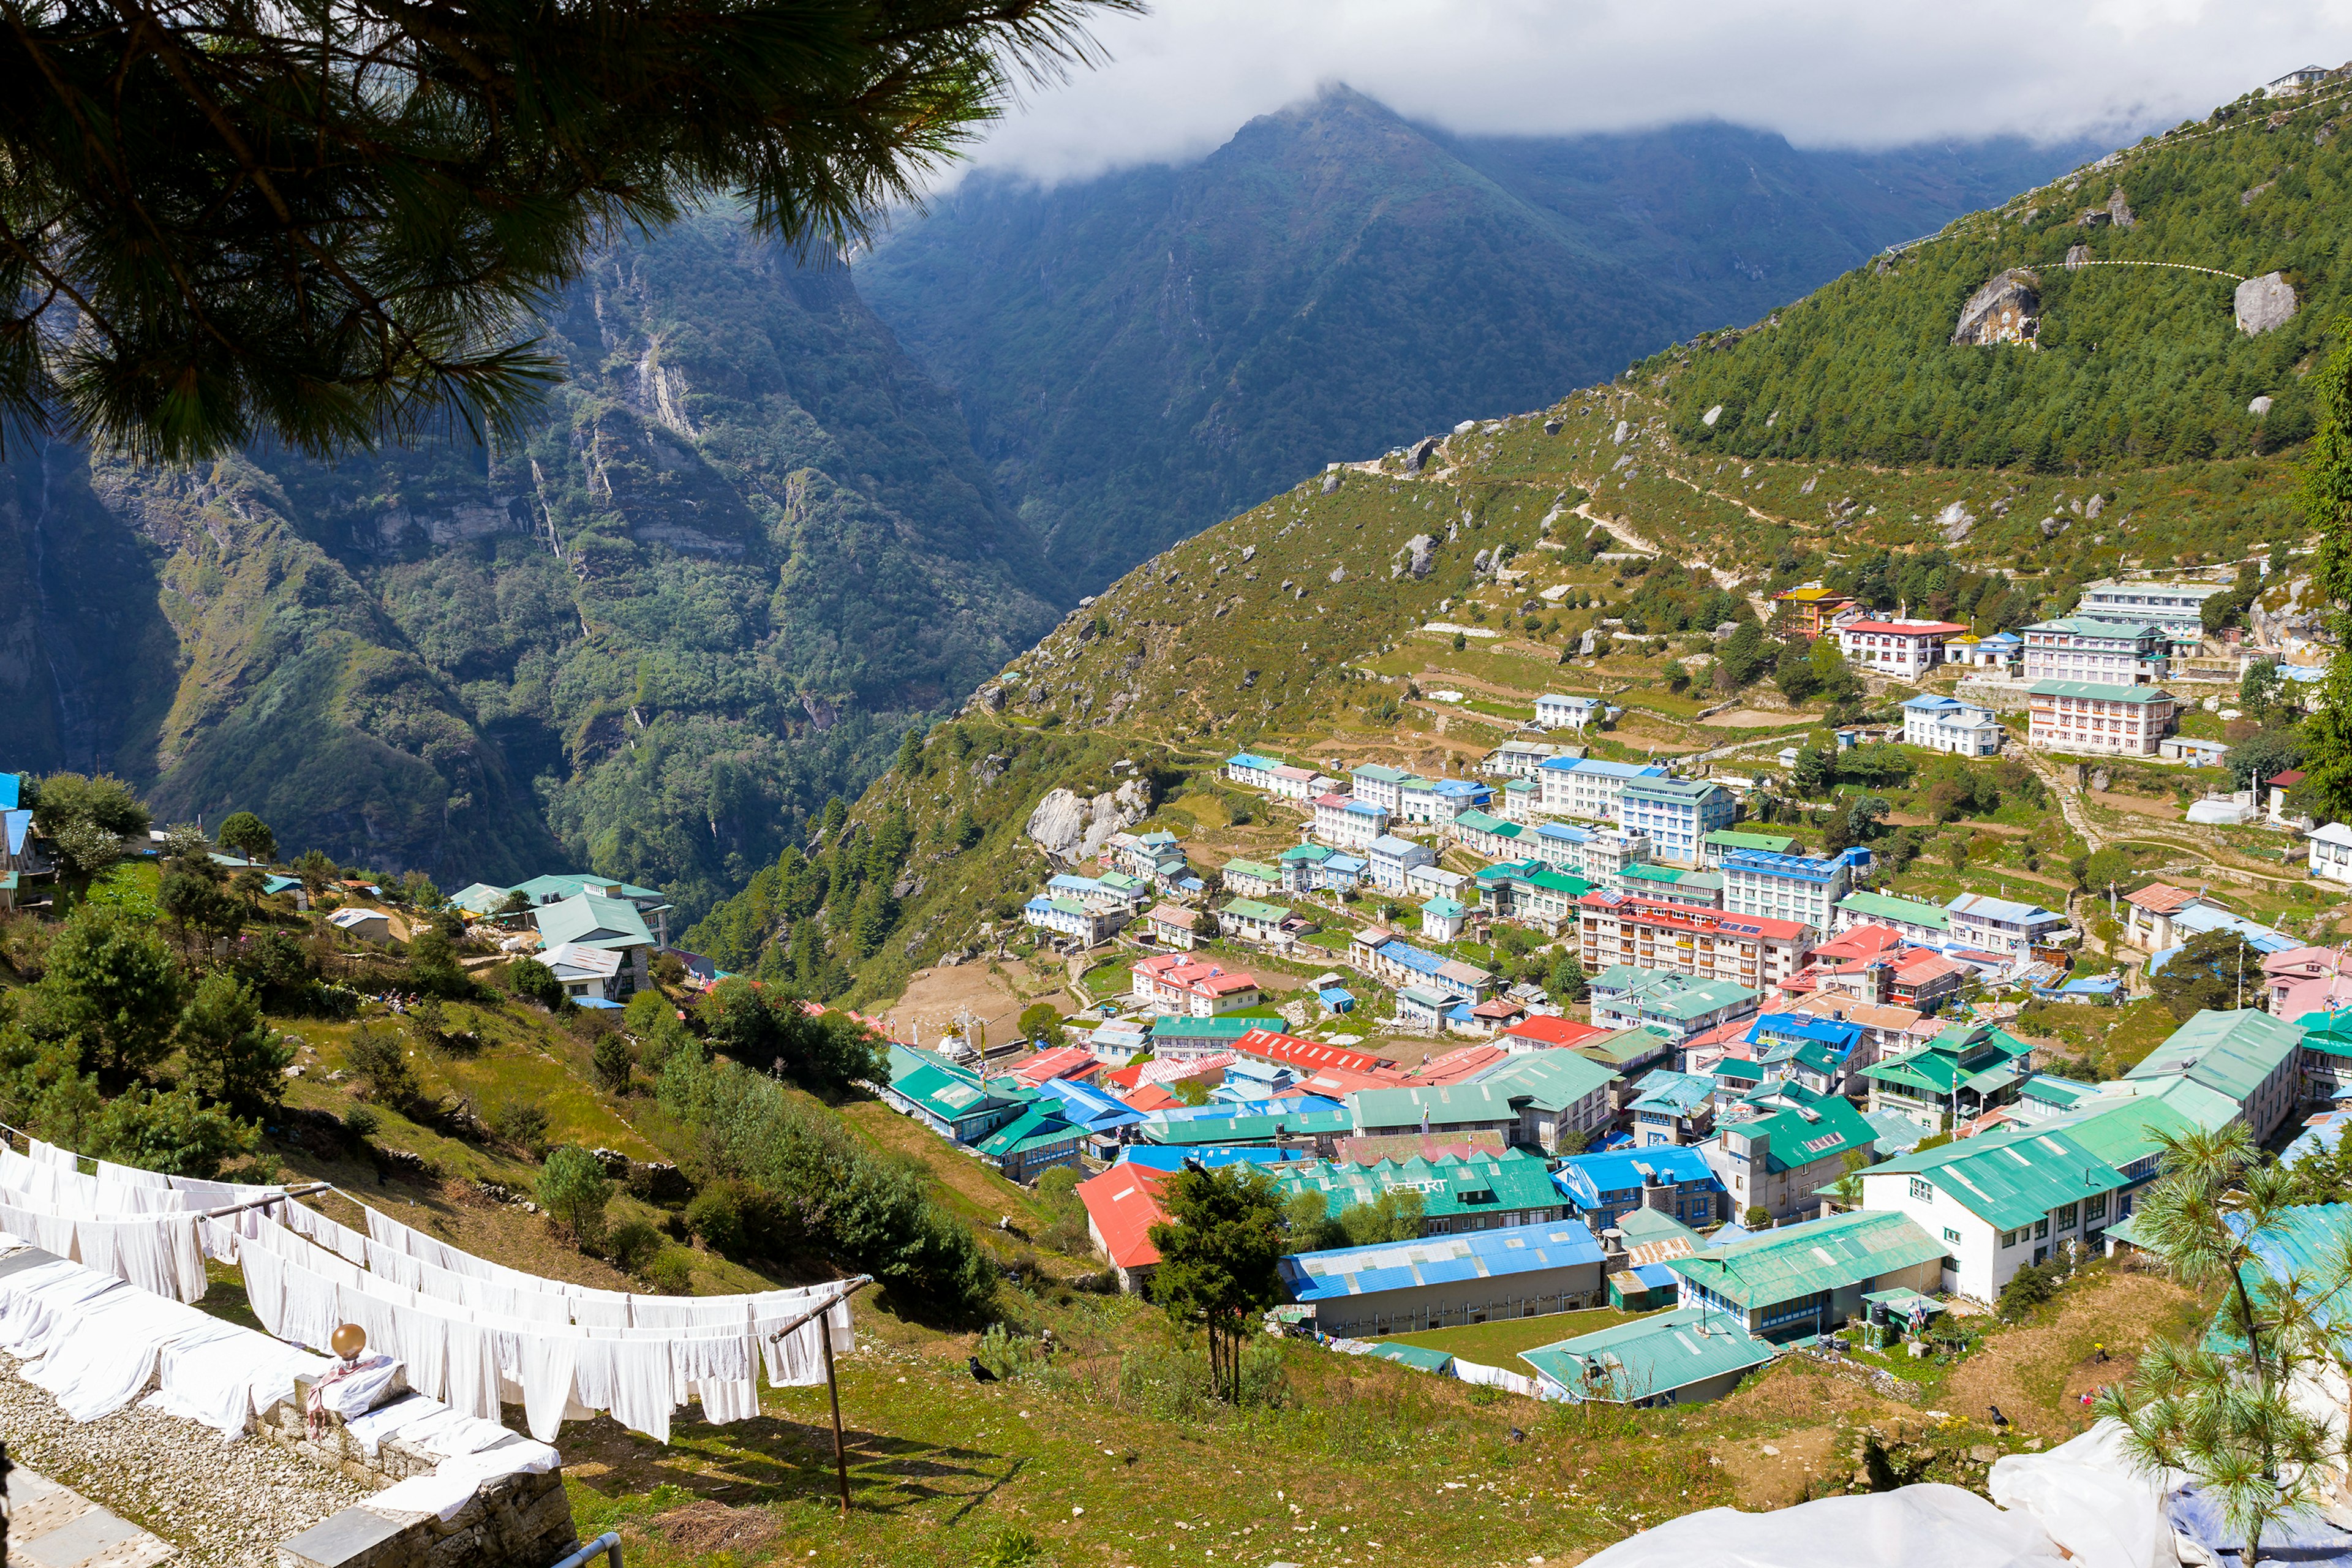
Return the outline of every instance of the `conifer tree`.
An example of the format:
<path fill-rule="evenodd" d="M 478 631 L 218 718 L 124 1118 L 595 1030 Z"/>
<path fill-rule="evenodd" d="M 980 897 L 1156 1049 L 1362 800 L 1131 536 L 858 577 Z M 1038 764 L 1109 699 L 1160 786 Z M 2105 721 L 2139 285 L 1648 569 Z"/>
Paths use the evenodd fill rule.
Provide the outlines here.
<path fill-rule="evenodd" d="M 2319 540 L 2315 582 L 2337 643 L 2317 708 L 2305 722 L 2304 789 L 2326 821 L 2352 818 L 2352 317 L 2337 322 L 2338 344 L 2322 372 L 2311 378 L 2319 384 L 2320 423 L 2304 460 L 2298 499 L 2308 522 Z"/>

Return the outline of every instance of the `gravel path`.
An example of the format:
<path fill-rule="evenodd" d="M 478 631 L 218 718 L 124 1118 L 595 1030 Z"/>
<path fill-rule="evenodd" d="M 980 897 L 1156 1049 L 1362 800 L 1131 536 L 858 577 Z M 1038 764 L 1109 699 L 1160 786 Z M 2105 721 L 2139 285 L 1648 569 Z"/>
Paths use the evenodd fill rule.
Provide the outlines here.
<path fill-rule="evenodd" d="M 199 1568 L 276 1568 L 275 1545 L 377 1489 L 326 1471 L 254 1436 L 225 1443 L 209 1428 L 134 1405 L 93 1423 L 68 1421 L 49 1394 L 16 1375 L 16 1360 L 0 1353 L 0 1432 L 11 1456 L 183 1549 L 179 1562 Z"/>

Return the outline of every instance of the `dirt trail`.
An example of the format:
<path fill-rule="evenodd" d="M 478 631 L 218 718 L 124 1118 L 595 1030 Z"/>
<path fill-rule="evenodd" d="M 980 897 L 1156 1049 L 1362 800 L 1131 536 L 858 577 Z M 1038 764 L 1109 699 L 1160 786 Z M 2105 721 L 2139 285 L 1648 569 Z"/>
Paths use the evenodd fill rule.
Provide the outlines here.
<path fill-rule="evenodd" d="M 2080 1396 L 2128 1377 L 2139 1352 L 2191 1300 L 2183 1289 L 2157 1274 L 2120 1271 L 2097 1277 L 2070 1289 L 2048 1321 L 2003 1331 L 1984 1350 L 1954 1369 L 1944 1401 L 1945 1408 L 1971 1420 L 1987 1420 L 1994 1405 L 2021 1430 L 2051 1440 L 2072 1436 L 2091 1424 Z M 2095 1347 L 2104 1343 L 2110 1359 L 2100 1363 Z"/>

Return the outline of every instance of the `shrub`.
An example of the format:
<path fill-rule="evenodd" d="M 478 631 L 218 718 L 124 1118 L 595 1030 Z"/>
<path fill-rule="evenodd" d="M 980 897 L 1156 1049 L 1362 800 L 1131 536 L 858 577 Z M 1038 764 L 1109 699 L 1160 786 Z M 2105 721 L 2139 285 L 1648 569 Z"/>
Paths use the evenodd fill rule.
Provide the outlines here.
<path fill-rule="evenodd" d="M 2048 1266 L 2028 1265 L 2022 1267 L 2001 1289 L 1998 1303 L 1999 1310 L 2005 1316 L 2018 1316 L 2047 1300 L 2055 1293 L 2058 1273 Z"/>
<path fill-rule="evenodd" d="M 1769 1229 L 1772 1225 L 1772 1217 L 1769 1210 L 1759 1205 L 1752 1205 L 1745 1213 L 1742 1218 L 1742 1226 L 1752 1231 Z"/>
<path fill-rule="evenodd" d="M 500 1138 L 538 1156 L 543 1151 L 549 1119 L 545 1107 L 535 1101 L 519 1098 L 504 1101 L 493 1110 L 488 1120 L 492 1131 Z"/>
<path fill-rule="evenodd" d="M 373 1099 L 395 1108 L 407 1105 L 418 1096 L 419 1085 L 400 1037 L 390 1030 L 364 1023 L 359 1026 L 344 1052 L 347 1068 L 362 1081 Z"/>
<path fill-rule="evenodd" d="M 693 1256 L 691 1252 L 676 1247 L 667 1247 L 645 1268 L 644 1275 L 656 1292 L 666 1295 L 687 1295 L 692 1293 L 692 1276 Z"/>
<path fill-rule="evenodd" d="M 282 1071 L 294 1061 L 296 1051 L 264 1020 L 253 994 L 227 972 L 215 972 L 202 981 L 181 1019 L 180 1036 L 188 1080 L 202 1094 L 244 1115 L 261 1115 L 282 1104 L 285 1081 Z"/>
<path fill-rule="evenodd" d="M 731 1182 L 719 1182 L 705 1188 L 686 1206 L 683 1215 L 686 1224 L 711 1251 L 731 1258 L 742 1256 L 745 1248 L 742 1206 L 737 1185 Z"/>
<path fill-rule="evenodd" d="M 379 1131 L 382 1125 L 382 1118 L 375 1110 L 366 1104 L 355 1104 L 345 1110 L 341 1118 L 342 1130 L 348 1138 L 356 1144 L 363 1144 Z"/>
<path fill-rule="evenodd" d="M 251 1149 L 253 1130 L 207 1105 L 185 1089 L 167 1091 L 142 1090 L 119 1095 L 106 1101 L 81 1146 L 84 1153 L 155 1172 L 208 1179 L 215 1178 L 227 1161 Z"/>
<path fill-rule="evenodd" d="M 630 1087 L 633 1066 L 631 1050 L 627 1039 L 615 1030 L 596 1040 L 593 1054 L 593 1071 L 597 1085 L 610 1094 L 625 1094 Z"/>
<path fill-rule="evenodd" d="M 613 1189 L 599 1162 L 587 1150 L 566 1145 L 550 1152 L 537 1183 L 537 1197 L 552 1219 L 585 1245 L 602 1236 L 604 1211 Z"/>
<path fill-rule="evenodd" d="M 562 986 L 548 966 L 535 959 L 520 958 L 507 964 L 502 973 L 502 983 L 513 994 L 553 1011 L 566 999 Z"/>
<path fill-rule="evenodd" d="M 642 1274 L 664 1250 L 666 1240 L 659 1229 L 643 1217 L 632 1217 L 614 1226 L 606 1238 L 608 1256 L 618 1267 L 633 1274 Z"/>
<path fill-rule="evenodd" d="M 973 1557 L 973 1568 L 1029 1568 L 1044 1555 L 1043 1548 L 1035 1536 L 1025 1530 L 1016 1527 L 1007 1527 L 991 1538 Z"/>

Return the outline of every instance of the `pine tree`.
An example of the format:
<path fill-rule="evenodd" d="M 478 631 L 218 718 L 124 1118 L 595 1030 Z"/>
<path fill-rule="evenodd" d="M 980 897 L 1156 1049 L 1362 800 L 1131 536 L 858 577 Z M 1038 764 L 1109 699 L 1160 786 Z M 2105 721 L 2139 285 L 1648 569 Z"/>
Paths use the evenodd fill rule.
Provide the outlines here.
<path fill-rule="evenodd" d="M 611 229 L 662 226 L 709 195 L 731 193 L 781 241 L 840 248 L 862 234 L 872 211 L 904 201 L 1001 108 L 1015 82 L 1095 58 L 1081 24 L 1089 15 L 1139 9 L 1136 0 L 862 0 L 816 5 L 766 0 L 715 8 L 675 3 L 552 8 L 509 0 L 425 8 L 328 3 L 286 7 L 127 0 L 105 8 L 58 5 L 12 9 L 0 79 L 0 421 L 110 440 L 149 457 L 194 459 L 268 432 L 316 454 L 457 424 L 509 432 L 559 368 L 529 323 Z"/>
<path fill-rule="evenodd" d="M 2305 456 L 2297 496 L 2307 521 L 2321 542 L 2314 576 L 2337 644 L 2316 710 L 2305 721 L 2304 789 L 2327 821 L 2352 819 L 2352 317 L 2336 323 L 2339 344 L 2317 376 L 2321 421 Z"/>

